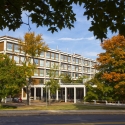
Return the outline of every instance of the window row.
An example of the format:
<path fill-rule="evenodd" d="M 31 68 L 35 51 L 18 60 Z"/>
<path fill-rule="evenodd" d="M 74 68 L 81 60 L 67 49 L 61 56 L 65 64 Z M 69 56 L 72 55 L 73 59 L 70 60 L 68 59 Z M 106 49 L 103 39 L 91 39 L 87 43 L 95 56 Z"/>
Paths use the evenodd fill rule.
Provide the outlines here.
<path fill-rule="evenodd" d="M 25 53 L 22 51 L 21 52 L 18 44 L 15 44 L 7 42 L 6 50 L 9 51 L 15 52 L 19 53 L 19 52 L 23 54 Z M 45 53 L 43 51 L 40 55 L 40 57 L 45 57 Z"/>
<path fill-rule="evenodd" d="M 47 60 L 48 59 L 59 60 L 59 54 L 51 52 L 47 52 L 46 55 Z"/>

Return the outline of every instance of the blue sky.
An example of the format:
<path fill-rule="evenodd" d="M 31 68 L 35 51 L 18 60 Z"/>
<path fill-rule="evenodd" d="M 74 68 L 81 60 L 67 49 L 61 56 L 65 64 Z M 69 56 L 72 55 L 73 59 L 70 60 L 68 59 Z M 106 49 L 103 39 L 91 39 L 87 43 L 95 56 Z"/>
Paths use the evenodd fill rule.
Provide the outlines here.
<path fill-rule="evenodd" d="M 100 45 L 100 40 L 95 39 L 95 38 L 92 32 L 88 31 L 89 28 L 91 24 L 91 22 L 87 20 L 88 19 L 84 16 L 83 15 L 84 10 L 83 8 L 78 6 L 74 6 L 74 11 L 76 14 L 76 18 L 77 20 L 74 25 L 74 28 L 70 29 L 72 30 L 66 29 L 64 29 L 60 31 L 53 33 L 53 34 L 49 31 L 47 31 L 47 27 L 41 27 L 37 28 L 35 24 L 30 23 L 31 28 L 31 32 L 35 32 L 37 34 L 42 34 L 45 42 L 48 44 L 51 49 L 58 49 L 64 52 L 80 54 L 85 57 L 88 58 L 94 59 L 94 61 L 97 57 L 97 53 L 98 54 L 102 52 L 103 52 Z M 26 25 L 22 25 L 21 27 L 14 32 L 12 31 L 8 31 L 8 29 L 6 29 L 2 31 L 0 31 L 0 36 L 1 36 L 5 35 L 14 37 L 19 38 L 23 38 L 24 34 L 27 32 L 29 27 Z M 26 22 L 27 22 L 27 18 L 25 14 L 23 14 L 23 21 Z M 113 34 L 109 34 L 109 37 L 113 36 L 111 35 Z"/>

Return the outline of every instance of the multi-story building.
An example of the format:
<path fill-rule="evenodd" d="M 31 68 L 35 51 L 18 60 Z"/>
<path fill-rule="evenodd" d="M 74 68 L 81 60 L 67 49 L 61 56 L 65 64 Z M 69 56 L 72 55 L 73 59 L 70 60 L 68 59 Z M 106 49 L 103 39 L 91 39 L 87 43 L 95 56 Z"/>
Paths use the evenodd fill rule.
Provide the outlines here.
<path fill-rule="evenodd" d="M 33 83 L 31 86 L 31 96 L 32 96 L 34 100 L 42 98 L 46 96 L 45 82 L 49 80 L 48 72 L 51 67 L 55 65 L 58 65 L 59 69 L 58 68 L 57 74 L 60 75 L 63 73 L 67 73 L 67 74 L 71 75 L 72 79 L 76 79 L 80 76 L 84 75 L 91 79 L 94 75 L 96 72 L 95 68 L 93 67 L 95 64 L 97 62 L 91 59 L 84 58 L 83 56 L 76 54 L 72 54 L 60 51 L 61 50 L 53 50 L 51 49 L 46 52 L 42 52 L 39 57 L 35 57 L 34 61 L 37 67 L 34 72 L 34 76 L 32 76 L 34 82 Z M 74 100 L 74 103 L 76 103 L 77 99 L 83 99 L 86 93 L 85 89 L 84 80 L 83 83 L 75 84 L 63 84 L 59 78 L 57 78 L 59 81 L 60 86 L 60 90 L 57 90 L 55 98 L 57 99 L 55 100 L 63 99 L 66 103 L 69 98 Z M 18 48 L 18 43 L 19 39 L 8 36 L 4 36 L 0 37 L 0 53 L 2 53 L 6 54 L 18 64 L 16 65 L 21 65 L 21 64 L 24 60 L 24 52 L 20 52 Z M 25 86 L 22 90 L 22 99 L 26 99 L 27 97 L 26 93 L 26 89 Z"/>

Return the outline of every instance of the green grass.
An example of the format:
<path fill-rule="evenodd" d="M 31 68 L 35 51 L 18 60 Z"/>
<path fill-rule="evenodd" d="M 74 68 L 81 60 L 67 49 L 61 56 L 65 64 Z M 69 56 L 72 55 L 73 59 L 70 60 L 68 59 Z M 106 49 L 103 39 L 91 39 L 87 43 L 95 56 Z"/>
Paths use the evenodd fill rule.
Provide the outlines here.
<path fill-rule="evenodd" d="M 6 105 L 2 106 L 1 104 L 0 109 L 1 110 L 125 110 L 125 106 L 116 106 L 112 105 L 114 106 L 109 105 L 111 106 L 107 105 L 101 105 L 97 104 L 99 105 L 89 104 L 57 104 L 59 103 L 52 105 L 45 106 L 47 105 L 41 106 L 16 106 Z"/>

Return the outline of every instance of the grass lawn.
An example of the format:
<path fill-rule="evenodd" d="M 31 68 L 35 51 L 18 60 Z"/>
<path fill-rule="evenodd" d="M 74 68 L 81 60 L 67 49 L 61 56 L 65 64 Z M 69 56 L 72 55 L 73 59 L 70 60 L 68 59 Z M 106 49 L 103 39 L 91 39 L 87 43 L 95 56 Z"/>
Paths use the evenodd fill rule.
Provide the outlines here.
<path fill-rule="evenodd" d="M 26 105 L 20 106 L 16 106 L 16 104 L 14 105 L 0 105 L 0 110 L 92 110 L 90 109 L 95 110 L 102 110 L 100 109 L 105 110 L 125 110 L 125 106 L 112 105 L 92 104 L 76 104 L 68 103 L 62 104 L 56 103 L 58 104 L 47 105 L 49 106 L 44 105 L 38 106 L 32 105 L 28 106 Z"/>

